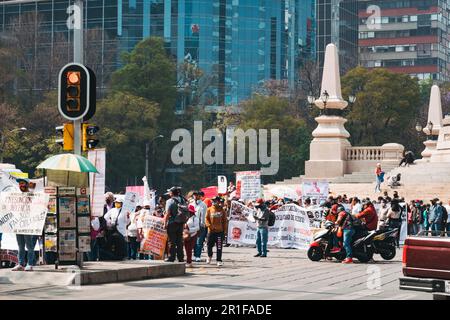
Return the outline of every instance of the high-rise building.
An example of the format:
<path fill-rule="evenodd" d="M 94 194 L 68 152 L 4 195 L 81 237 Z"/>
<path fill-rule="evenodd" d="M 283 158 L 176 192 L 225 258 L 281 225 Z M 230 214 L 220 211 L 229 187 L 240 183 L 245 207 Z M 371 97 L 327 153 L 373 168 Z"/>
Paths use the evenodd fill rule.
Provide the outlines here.
<path fill-rule="evenodd" d="M 449 54 L 449 4 L 447 0 L 360 0 L 359 7 L 359 52 L 361 65 L 368 68 L 384 67 L 394 72 L 410 74 L 421 79 L 432 79 L 436 81 L 450 81 L 449 69 L 450 65 Z"/>
<path fill-rule="evenodd" d="M 120 52 L 129 51 L 141 40 L 149 36 L 163 37 L 167 49 L 178 64 L 187 60 L 199 66 L 205 74 L 211 77 L 211 85 L 205 96 L 205 104 L 213 106 L 234 105 L 249 97 L 254 89 L 268 79 L 288 79 L 288 74 L 295 74 L 300 57 L 311 53 L 314 49 L 312 38 L 313 33 L 312 0 L 114 0 L 88 0 L 84 6 L 84 26 L 86 30 L 86 64 L 90 65 L 97 73 L 99 86 L 107 87 L 109 74 L 120 66 Z M 70 42 L 72 35 L 66 24 L 68 18 L 67 9 L 74 2 L 67 0 L 46 0 L 23 4 L 12 3 L 8 5 L 8 0 L 0 0 L 0 34 L 6 37 L 9 31 L 23 22 L 38 30 L 30 45 L 30 57 L 37 57 L 45 51 L 45 57 L 59 57 L 61 61 L 53 62 L 46 58 L 39 65 L 42 71 L 48 70 L 50 64 L 55 66 L 71 61 L 72 54 Z M 37 23 L 25 17 L 27 12 L 38 19 Z"/>
<path fill-rule="evenodd" d="M 350 69 L 358 65 L 358 0 L 316 0 L 316 27 L 317 25 L 316 37 L 317 59 L 322 72 L 326 46 L 331 43 L 335 44 L 339 50 L 341 73 L 344 74 Z"/>

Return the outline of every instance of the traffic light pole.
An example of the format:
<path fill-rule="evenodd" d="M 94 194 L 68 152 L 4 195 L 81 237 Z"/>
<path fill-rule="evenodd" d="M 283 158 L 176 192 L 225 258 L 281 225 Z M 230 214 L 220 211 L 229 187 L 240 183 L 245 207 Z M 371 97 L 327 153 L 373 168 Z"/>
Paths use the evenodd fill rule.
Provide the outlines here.
<path fill-rule="evenodd" d="M 81 0 L 75 0 L 74 15 L 75 15 L 74 28 L 74 62 L 84 64 L 84 53 L 83 49 L 84 45 L 83 36 L 83 14 L 84 16 L 83 1 Z M 81 129 L 82 119 L 73 121 L 74 127 L 74 154 L 81 155 L 82 149 L 82 144 Z"/>

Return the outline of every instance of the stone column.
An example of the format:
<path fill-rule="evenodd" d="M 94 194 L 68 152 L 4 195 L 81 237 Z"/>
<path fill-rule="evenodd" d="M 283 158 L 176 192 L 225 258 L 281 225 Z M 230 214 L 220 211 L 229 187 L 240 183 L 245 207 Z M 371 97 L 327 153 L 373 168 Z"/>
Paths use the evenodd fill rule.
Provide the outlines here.
<path fill-rule="evenodd" d="M 433 128 L 431 133 L 426 124 L 424 128 L 423 132 L 428 135 L 434 136 L 438 136 L 442 126 L 442 118 L 443 120 L 442 111 L 440 90 L 437 85 L 433 85 L 431 89 L 430 99 L 427 124 L 431 121 L 433 124 Z M 437 144 L 437 140 L 429 139 L 424 142 L 425 150 L 421 153 L 422 159 L 418 162 L 430 162 L 434 153 L 436 152 Z"/>
<path fill-rule="evenodd" d="M 347 140 L 350 136 L 349 132 L 345 129 L 344 125 L 347 120 L 340 116 L 333 116 L 323 115 L 316 118 L 318 125 L 312 134 L 314 138 L 310 146 L 310 160 L 305 163 L 305 178 L 334 178 L 343 176 L 346 170 L 345 160 L 346 158 L 346 149 L 351 146 L 350 142 Z M 326 91 L 329 96 L 326 105 L 326 109 L 342 110 L 346 108 L 348 104 L 342 97 L 338 55 L 337 47 L 333 44 L 329 44 L 326 49 L 321 90 L 322 94 Z M 315 105 L 321 109 L 325 109 L 325 104 L 320 97 L 315 101 Z"/>

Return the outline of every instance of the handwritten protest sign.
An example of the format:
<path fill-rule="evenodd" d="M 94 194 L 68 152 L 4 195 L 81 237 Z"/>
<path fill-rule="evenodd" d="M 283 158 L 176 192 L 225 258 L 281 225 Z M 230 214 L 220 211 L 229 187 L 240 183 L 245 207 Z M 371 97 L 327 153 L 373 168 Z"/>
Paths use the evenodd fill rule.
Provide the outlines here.
<path fill-rule="evenodd" d="M 31 193 L 9 192 L 0 192 L 0 233 L 8 233 L 28 235 L 41 235 L 43 231 L 44 226 L 48 209 L 49 195 L 44 193 Z"/>
<path fill-rule="evenodd" d="M 244 200 L 255 200 L 261 196 L 261 175 L 260 171 L 245 171 L 241 172 L 236 172 L 236 196 Z"/>
<path fill-rule="evenodd" d="M 164 228 L 164 219 L 154 216 L 146 215 L 143 222 L 143 229 L 145 238 L 141 242 L 141 252 L 145 253 L 149 253 L 161 258 L 164 256 L 167 240 L 167 232 Z"/>

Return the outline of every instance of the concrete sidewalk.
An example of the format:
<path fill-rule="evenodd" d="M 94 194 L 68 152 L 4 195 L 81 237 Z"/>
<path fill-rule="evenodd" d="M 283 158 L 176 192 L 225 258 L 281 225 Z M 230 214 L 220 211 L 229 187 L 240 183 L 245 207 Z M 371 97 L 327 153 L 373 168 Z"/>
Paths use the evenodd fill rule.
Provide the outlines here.
<path fill-rule="evenodd" d="M 11 269 L 0 269 L 0 284 L 21 284 L 49 286 L 86 285 L 91 285 L 131 281 L 180 276 L 185 274 L 185 263 L 166 263 L 162 261 L 142 260 L 134 261 L 94 262 L 85 262 L 82 270 L 75 266 L 60 266 L 58 270 L 52 265 L 36 266 L 33 272 L 12 272 Z"/>

